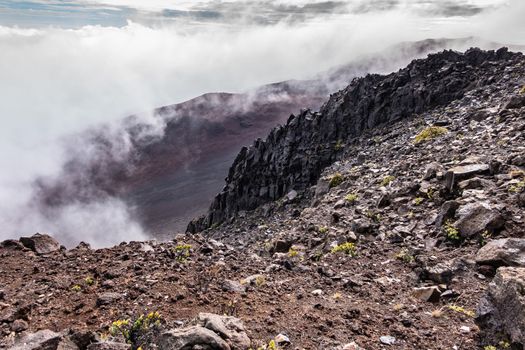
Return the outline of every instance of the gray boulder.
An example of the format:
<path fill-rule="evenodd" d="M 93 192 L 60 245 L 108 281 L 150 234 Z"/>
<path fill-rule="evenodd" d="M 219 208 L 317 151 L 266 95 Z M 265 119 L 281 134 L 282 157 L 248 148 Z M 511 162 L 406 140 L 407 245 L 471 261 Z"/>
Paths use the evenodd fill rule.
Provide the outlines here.
<path fill-rule="evenodd" d="M 468 165 L 463 165 L 455 167 L 450 169 L 446 172 L 445 177 L 446 186 L 449 191 L 453 191 L 455 184 L 459 181 L 464 180 L 472 177 L 478 175 L 489 173 L 490 169 L 489 164 L 470 164 Z"/>
<path fill-rule="evenodd" d="M 239 282 L 231 280 L 224 280 L 221 287 L 223 291 L 237 293 L 242 293 L 246 292 L 246 286 L 243 285 Z"/>
<path fill-rule="evenodd" d="M 251 342 L 247 335 L 243 324 L 241 320 L 237 318 L 229 316 L 223 316 L 207 313 L 200 313 L 198 317 L 199 320 L 204 327 L 213 331 L 218 334 L 229 343 L 232 350 L 246 350 L 250 348 Z"/>
<path fill-rule="evenodd" d="M 513 349 L 521 348 L 525 343 L 525 299 L 522 294 L 525 289 L 525 268 L 513 267 L 500 267 L 494 279 L 489 286 L 485 296 L 482 298 L 478 307 L 475 321 L 480 328 L 480 335 L 484 345 L 497 344 L 502 340 L 509 340 L 513 345 Z"/>
<path fill-rule="evenodd" d="M 481 265 L 504 266 L 518 266 L 525 267 L 525 239 L 511 238 L 507 238 L 503 239 L 499 239 L 490 241 L 478 251 L 475 258 L 477 264 Z"/>
<path fill-rule="evenodd" d="M 195 347 L 199 347 L 200 349 L 215 350 L 231 350 L 231 347 L 218 335 L 214 332 L 202 326 L 187 327 L 189 328 L 171 330 L 161 334 L 159 341 L 159 348 L 168 350 L 183 350 L 192 349 Z"/>
<path fill-rule="evenodd" d="M 8 349 L 12 350 L 78 350 L 78 347 L 72 342 L 68 339 L 63 336 L 63 334 L 54 332 L 50 330 L 41 330 L 34 333 L 29 333 L 20 338 L 15 342 L 13 346 Z"/>
<path fill-rule="evenodd" d="M 479 203 L 472 203 L 464 206 L 457 213 L 460 218 L 455 224 L 460 233 L 463 238 L 469 238 L 482 233 L 485 231 L 494 232 L 504 227 L 504 220 L 502 216 L 498 211 L 491 209 L 488 205 Z"/>
<path fill-rule="evenodd" d="M 20 242 L 26 247 L 32 250 L 38 254 L 47 254 L 56 251 L 60 249 L 60 245 L 55 239 L 48 235 L 44 234 L 37 233 L 30 237 L 21 237 Z"/>

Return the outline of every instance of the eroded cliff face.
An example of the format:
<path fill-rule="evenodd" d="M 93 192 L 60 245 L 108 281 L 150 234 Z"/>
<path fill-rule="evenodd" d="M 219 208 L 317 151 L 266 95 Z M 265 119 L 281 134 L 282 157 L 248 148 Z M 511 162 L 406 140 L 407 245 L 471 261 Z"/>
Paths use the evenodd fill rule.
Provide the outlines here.
<path fill-rule="evenodd" d="M 285 125 L 273 129 L 265 140 L 257 139 L 251 147 L 241 149 L 229 171 L 225 187 L 214 199 L 207 215 L 191 222 L 188 226 L 188 232 L 197 232 L 222 222 L 236 215 L 239 211 L 252 210 L 267 202 L 276 200 L 292 190 L 300 191 L 316 183 L 323 169 L 337 159 L 341 145 L 349 143 L 364 131 L 386 123 L 391 123 L 451 102 L 462 98 L 465 93 L 492 83 L 504 76 L 506 67 L 515 64 L 522 59 L 522 53 L 512 53 L 504 48 L 495 51 L 483 51 L 479 49 L 471 49 L 463 53 L 448 51 L 430 55 L 425 59 L 415 60 L 405 68 L 388 75 L 368 75 L 362 78 L 354 79 L 348 87 L 332 95 L 317 113 L 306 109 L 296 116 L 292 115 Z"/>

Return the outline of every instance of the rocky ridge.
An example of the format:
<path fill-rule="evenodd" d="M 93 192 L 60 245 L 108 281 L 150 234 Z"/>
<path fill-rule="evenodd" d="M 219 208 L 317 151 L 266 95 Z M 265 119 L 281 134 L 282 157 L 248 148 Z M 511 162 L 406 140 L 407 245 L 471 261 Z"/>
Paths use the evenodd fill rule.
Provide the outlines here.
<path fill-rule="evenodd" d="M 292 190 L 304 190 L 316 182 L 324 168 L 334 162 L 342 150 L 341 146 L 367 130 L 382 124 L 390 124 L 462 98 L 467 92 L 491 84 L 496 77 L 504 72 L 507 66 L 515 64 L 523 59 L 521 54 L 514 54 L 502 49 L 495 52 L 472 49 L 463 54 L 451 51 L 430 55 L 427 59 L 415 60 L 407 67 L 389 75 L 371 75 L 355 79 L 347 88 L 332 95 L 327 103 L 322 106 L 319 112 L 304 111 L 296 117 L 292 115 L 284 126 L 275 128 L 264 141 L 259 139 L 250 147 L 241 150 L 230 169 L 223 191 L 216 196 L 206 216 L 189 224 L 188 231 L 195 232 L 219 224 L 236 215 L 239 211 L 252 210 L 260 205 L 280 198 Z"/>
<path fill-rule="evenodd" d="M 325 148 L 334 162 L 320 170 L 316 180 L 294 180 L 294 185 L 304 181 L 304 187 L 283 188 L 284 195 L 276 200 L 257 202 L 254 210 L 233 210 L 233 217 L 199 234 L 177 235 L 172 242 L 130 242 L 113 248 L 93 250 L 86 243 L 68 251 L 44 235 L 1 243 L 0 327 L 3 347 L 15 347 L 31 339 L 56 339 L 48 344 L 34 346 L 38 349 L 85 349 L 117 349 L 129 347 L 121 336 L 109 334 L 114 322 L 161 312 L 160 324 L 144 333 L 143 349 L 233 348 L 346 349 L 522 349 L 525 343 L 521 293 L 524 284 L 525 178 L 525 60 L 521 54 L 472 50 L 465 54 L 447 52 L 429 57 L 431 63 L 415 62 L 415 66 L 456 67 L 441 79 L 463 79 L 461 90 L 450 90 L 451 101 L 418 110 L 395 121 L 362 128 L 357 136 L 339 142 L 341 129 L 333 129 L 335 143 Z M 214 326 L 207 323 L 210 317 L 219 322 Z M 308 124 L 306 111 L 299 121 Z M 308 135 L 306 127 L 297 135 Z M 430 81 L 438 87 L 440 79 Z M 340 108 L 345 100 L 341 94 Z"/>

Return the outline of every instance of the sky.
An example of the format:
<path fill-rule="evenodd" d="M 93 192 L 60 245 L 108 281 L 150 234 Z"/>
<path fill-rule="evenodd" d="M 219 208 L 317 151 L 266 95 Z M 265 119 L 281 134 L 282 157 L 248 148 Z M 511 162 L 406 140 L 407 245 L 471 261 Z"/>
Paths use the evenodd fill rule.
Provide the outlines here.
<path fill-rule="evenodd" d="M 51 220 L 34 211 L 30 204 L 33 180 L 40 176 L 51 176 L 59 172 L 67 149 L 75 146 L 72 135 L 105 122 L 112 129 L 125 116 L 185 100 L 207 92 L 241 92 L 264 84 L 290 79 L 303 79 L 403 41 L 474 36 L 506 44 L 525 44 L 525 0 L 358 0 L 336 1 L 286 0 L 248 1 L 107 0 L 0 0 L 0 213 L 0 239 L 43 231 L 76 233 L 102 245 L 113 244 L 124 239 L 141 239 L 146 235 L 130 215 L 124 204 L 114 200 L 87 208 L 76 207 Z M 152 116 L 144 112 L 144 119 Z M 113 232 L 108 239 L 107 231 Z"/>
<path fill-rule="evenodd" d="M 128 20 L 146 24 L 183 22 L 187 25 L 219 24 L 229 26 L 241 23 L 245 24 L 271 25 L 280 22 L 294 23 L 317 20 L 322 16 L 330 15 L 336 17 L 342 15 L 397 10 L 410 11 L 431 17 L 439 16 L 450 17 L 471 16 L 491 8 L 495 8 L 508 2 L 504 0 L 444 0 L 440 1 L 424 0 L 355 0 L 345 1 L 339 0 L 329 1 L 293 0 L 225 1 L 130 0 L 26 0 L 22 1 L 0 0 L 0 23 L 25 27 L 59 26 L 65 28 L 76 28 L 86 25 L 125 26 Z"/>

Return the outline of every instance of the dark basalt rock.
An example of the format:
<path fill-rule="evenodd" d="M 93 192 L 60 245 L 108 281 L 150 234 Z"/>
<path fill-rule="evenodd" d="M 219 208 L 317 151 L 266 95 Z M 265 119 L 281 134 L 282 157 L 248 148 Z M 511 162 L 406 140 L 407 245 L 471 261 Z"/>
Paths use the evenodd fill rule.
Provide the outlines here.
<path fill-rule="evenodd" d="M 224 189 L 215 198 L 206 216 L 192 221 L 186 229 L 190 232 L 197 232 L 234 217 L 239 211 L 252 210 L 267 202 L 276 200 L 292 190 L 301 191 L 316 183 L 323 169 L 335 161 L 339 153 L 335 145 L 339 142 L 345 142 L 362 134 L 365 130 L 404 119 L 461 98 L 469 91 L 488 83 L 486 77 L 504 73 L 505 67 L 522 58 L 522 53 L 510 53 L 505 47 L 497 51 L 484 51 L 472 48 L 463 54 L 452 51 L 444 51 L 421 60 L 415 60 L 405 68 L 389 75 L 368 75 L 362 78 L 354 79 L 348 87 L 332 95 L 327 103 L 322 106 L 319 112 L 304 110 L 298 116 L 291 115 L 285 126 L 280 126 L 271 131 L 266 140 L 257 139 L 252 146 L 242 148 L 230 169 Z"/>

